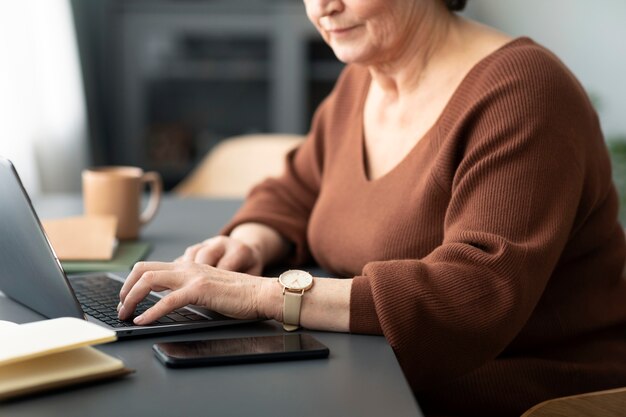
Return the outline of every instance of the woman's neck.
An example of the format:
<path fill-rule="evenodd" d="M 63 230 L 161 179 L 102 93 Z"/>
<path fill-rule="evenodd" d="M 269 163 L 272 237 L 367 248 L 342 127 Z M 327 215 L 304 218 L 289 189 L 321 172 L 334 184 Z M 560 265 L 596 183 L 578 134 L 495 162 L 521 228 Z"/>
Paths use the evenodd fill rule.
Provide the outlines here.
<path fill-rule="evenodd" d="M 414 32 L 405 38 L 401 44 L 387 57 L 381 57 L 380 63 L 371 63 L 368 67 L 373 80 L 382 91 L 391 98 L 401 96 L 417 89 L 425 78 L 438 66 L 438 62 L 454 48 L 453 39 L 459 39 L 455 35 L 460 29 L 462 22 L 460 18 L 446 10 L 432 10 L 421 19 L 415 26 Z"/>

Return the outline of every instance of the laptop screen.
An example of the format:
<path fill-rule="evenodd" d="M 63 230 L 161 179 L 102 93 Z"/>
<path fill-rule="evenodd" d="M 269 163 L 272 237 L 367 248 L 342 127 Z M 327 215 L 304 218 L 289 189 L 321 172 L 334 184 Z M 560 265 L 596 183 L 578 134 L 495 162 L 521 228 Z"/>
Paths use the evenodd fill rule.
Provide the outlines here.
<path fill-rule="evenodd" d="M 49 318 L 64 317 L 73 317 L 84 318 L 83 313 L 70 287 L 66 277 L 50 245 L 32 205 L 15 169 L 9 160 L 0 157 L 0 290 L 13 299 Z"/>

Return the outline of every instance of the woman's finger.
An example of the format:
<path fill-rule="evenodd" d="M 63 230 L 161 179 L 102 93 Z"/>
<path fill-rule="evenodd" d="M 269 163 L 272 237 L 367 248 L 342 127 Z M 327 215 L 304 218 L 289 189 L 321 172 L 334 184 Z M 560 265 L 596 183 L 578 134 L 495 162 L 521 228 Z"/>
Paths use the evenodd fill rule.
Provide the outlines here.
<path fill-rule="evenodd" d="M 216 266 L 217 268 L 231 271 L 242 272 L 252 267 L 255 261 L 252 257 L 251 252 L 246 250 L 241 247 L 237 247 L 239 248 L 228 251 L 219 261 Z"/>
<path fill-rule="evenodd" d="M 137 262 L 133 267 L 130 273 L 127 277 L 120 291 L 120 300 L 123 304 L 127 295 L 130 290 L 146 271 L 168 270 L 172 270 L 176 268 L 178 264 L 163 262 Z"/>
<path fill-rule="evenodd" d="M 118 315 L 121 320 L 126 320 L 131 316 L 135 310 L 137 305 L 152 291 L 168 289 L 176 290 L 183 285 L 185 271 L 167 270 L 156 271 L 150 270 L 144 272 L 128 292 L 119 310 Z"/>
<path fill-rule="evenodd" d="M 202 243 L 198 243 L 187 248 L 181 258 L 186 261 L 193 262 L 195 258 L 197 252 L 202 248 L 204 244 Z"/>
<path fill-rule="evenodd" d="M 222 243 L 223 244 L 217 244 L 207 243 L 201 248 L 196 252 L 193 262 L 215 266 L 220 260 L 224 255 L 226 251 L 226 245 Z"/>
<path fill-rule="evenodd" d="M 192 303 L 192 299 L 189 295 L 189 292 L 183 289 L 179 289 L 165 296 L 153 306 L 137 317 L 133 320 L 136 325 L 143 325 L 151 323 L 177 309 Z"/>

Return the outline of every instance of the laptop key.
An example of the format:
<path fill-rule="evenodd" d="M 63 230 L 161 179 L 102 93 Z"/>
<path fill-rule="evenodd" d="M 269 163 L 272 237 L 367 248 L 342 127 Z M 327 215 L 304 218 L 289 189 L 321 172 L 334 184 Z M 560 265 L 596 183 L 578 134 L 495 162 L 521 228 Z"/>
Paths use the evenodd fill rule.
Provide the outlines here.
<path fill-rule="evenodd" d="M 182 322 L 189 321 L 189 319 L 184 316 L 181 315 L 176 313 L 172 313 L 165 316 L 177 322 Z"/>
<path fill-rule="evenodd" d="M 195 321 L 209 320 L 209 318 L 198 315 L 198 314 L 193 313 L 185 316 L 186 318 L 190 320 Z"/>
<path fill-rule="evenodd" d="M 172 319 L 166 316 L 164 316 L 157 320 L 156 322 L 162 324 L 170 323 L 174 323 L 175 321 Z"/>

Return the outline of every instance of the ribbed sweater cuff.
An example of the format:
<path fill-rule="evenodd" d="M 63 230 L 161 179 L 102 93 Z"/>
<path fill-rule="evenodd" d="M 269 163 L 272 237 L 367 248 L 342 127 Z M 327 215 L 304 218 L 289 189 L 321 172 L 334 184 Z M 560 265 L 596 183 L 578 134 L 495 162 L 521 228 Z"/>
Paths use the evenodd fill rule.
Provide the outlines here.
<path fill-rule="evenodd" d="M 371 289 L 369 278 L 365 276 L 354 277 L 351 289 L 350 308 L 350 330 L 352 333 L 375 334 L 382 334 L 382 329 L 379 322 L 375 307 L 373 296 Z"/>

